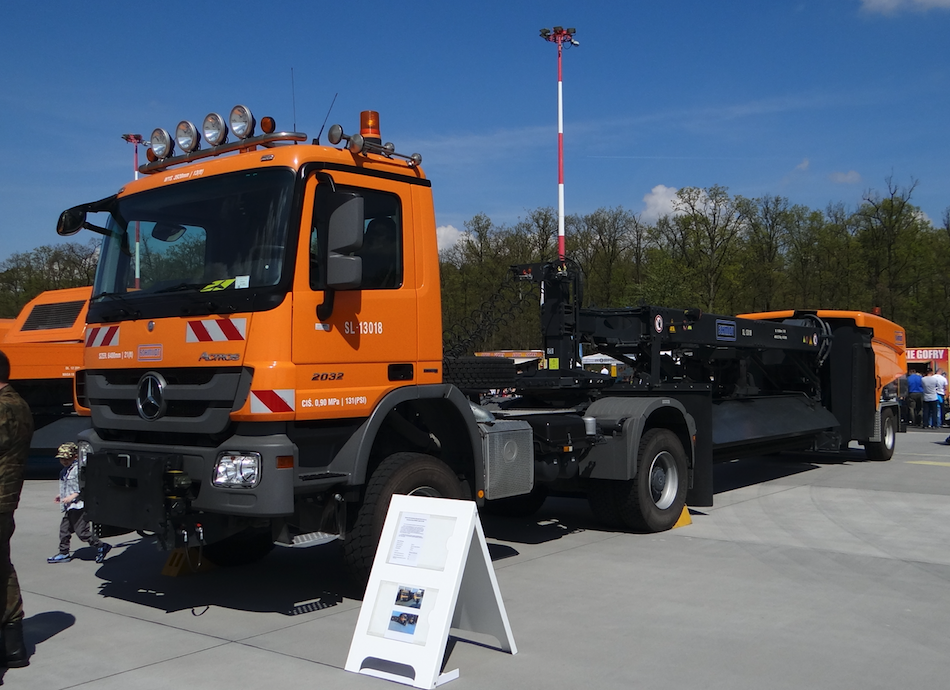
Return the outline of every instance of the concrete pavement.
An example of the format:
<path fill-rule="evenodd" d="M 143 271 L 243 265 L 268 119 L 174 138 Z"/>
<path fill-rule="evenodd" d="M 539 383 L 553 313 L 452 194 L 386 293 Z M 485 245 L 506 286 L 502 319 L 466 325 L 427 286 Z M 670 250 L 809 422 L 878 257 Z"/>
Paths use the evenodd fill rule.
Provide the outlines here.
<path fill-rule="evenodd" d="M 447 668 L 462 670 L 450 688 L 677 688 L 943 688 L 950 673 L 950 476 L 950 447 L 940 445 L 945 433 L 916 430 L 898 436 L 898 451 L 889 463 L 865 462 L 859 449 L 842 457 L 804 454 L 738 461 L 716 467 L 716 507 L 693 510 L 692 525 L 658 535 L 625 534 L 600 528 L 582 499 L 552 497 L 532 520 L 482 518 L 519 653 L 513 657 L 476 643 L 451 642 Z M 57 549 L 56 481 L 28 480 L 17 516 L 12 555 L 25 597 L 27 643 L 33 654 L 29 668 L 2 671 L 3 684 L 12 688 L 162 689 L 179 686 L 207 689 L 262 687 L 382 688 L 399 686 L 342 671 L 363 594 L 344 575 L 339 547 L 332 545 L 301 550 L 279 548 L 260 563 L 175 578 L 160 575 L 167 555 L 134 534 L 109 540 L 116 546 L 104 564 L 94 563 L 92 550 L 83 546 L 72 563 L 52 565 L 45 562 Z"/>

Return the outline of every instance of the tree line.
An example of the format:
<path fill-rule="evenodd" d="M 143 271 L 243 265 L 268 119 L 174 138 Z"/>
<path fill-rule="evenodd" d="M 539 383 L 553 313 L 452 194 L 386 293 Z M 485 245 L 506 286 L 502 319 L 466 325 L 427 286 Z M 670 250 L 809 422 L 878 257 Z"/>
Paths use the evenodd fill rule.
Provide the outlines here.
<path fill-rule="evenodd" d="M 85 244 L 69 243 L 42 246 L 26 252 L 14 253 L 0 264 L 0 318 L 15 318 L 26 304 L 37 295 L 47 290 L 92 285 L 97 265 L 99 242 L 94 239 Z"/>
<path fill-rule="evenodd" d="M 671 213 L 650 224 L 622 206 L 565 217 L 566 254 L 580 265 L 583 277 L 583 305 L 605 308 L 646 304 L 678 308 L 697 307 L 708 313 L 733 314 L 798 308 L 875 311 L 905 327 L 909 345 L 950 345 L 950 207 L 936 224 L 911 203 L 916 181 L 902 187 L 888 178 L 886 193 L 867 192 L 854 212 L 837 203 L 817 211 L 775 195 L 752 199 L 730 194 L 724 186 L 678 189 Z M 505 278 L 509 265 L 553 260 L 557 253 L 557 215 L 552 208 L 538 208 L 513 225 L 496 225 L 483 213 L 467 221 L 460 242 L 440 253 L 444 327 L 449 342 L 464 342 L 472 350 L 540 347 L 538 290 Z"/>
<path fill-rule="evenodd" d="M 868 191 L 854 212 L 837 203 L 817 211 L 775 195 L 752 199 L 732 194 L 723 186 L 678 189 L 672 212 L 649 224 L 624 207 L 601 208 L 585 215 L 570 215 L 565 218 L 566 254 L 580 266 L 583 282 L 583 305 L 607 308 L 648 304 L 729 314 L 797 308 L 874 311 L 904 326 L 910 346 L 950 345 L 950 207 L 937 222 L 927 219 L 911 201 L 917 181 L 902 187 L 889 178 L 884 193 Z M 513 225 L 496 224 L 484 213 L 465 221 L 465 231 L 456 245 L 440 252 L 443 316 L 447 347 L 458 353 L 505 348 L 526 349 L 541 346 L 538 285 L 512 280 L 509 266 L 557 259 L 557 213 L 546 206 L 530 211 Z M 14 254 L 0 263 L 0 318 L 14 318 L 28 301 L 44 290 L 92 284 L 98 253 L 97 240 L 85 244 L 67 243 Z"/>

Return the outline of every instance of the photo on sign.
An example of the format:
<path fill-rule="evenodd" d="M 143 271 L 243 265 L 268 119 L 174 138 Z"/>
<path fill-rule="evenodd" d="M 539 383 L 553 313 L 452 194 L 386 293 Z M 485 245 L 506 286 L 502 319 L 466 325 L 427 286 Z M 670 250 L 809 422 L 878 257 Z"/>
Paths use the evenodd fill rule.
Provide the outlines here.
<path fill-rule="evenodd" d="M 413 614 L 402 611 L 393 610 L 391 616 L 390 621 L 388 626 L 390 631 L 397 632 L 406 635 L 414 635 L 419 618 L 418 614 Z"/>
<path fill-rule="evenodd" d="M 395 603 L 396 606 L 418 609 L 421 608 L 424 592 L 424 588 L 416 588 L 408 586 L 400 585 L 396 596 Z"/>

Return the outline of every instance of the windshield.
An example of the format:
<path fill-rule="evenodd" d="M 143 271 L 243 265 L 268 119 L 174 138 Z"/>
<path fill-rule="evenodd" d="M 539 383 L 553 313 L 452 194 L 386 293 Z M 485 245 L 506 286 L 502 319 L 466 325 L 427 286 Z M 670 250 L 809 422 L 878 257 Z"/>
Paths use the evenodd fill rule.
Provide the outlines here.
<path fill-rule="evenodd" d="M 234 292 L 277 285 L 281 281 L 288 245 L 288 225 L 295 177 L 292 169 L 273 168 L 229 174 L 194 180 L 120 198 L 110 215 L 100 255 L 92 299 L 121 298 L 123 303 L 162 294 L 185 293 Z"/>

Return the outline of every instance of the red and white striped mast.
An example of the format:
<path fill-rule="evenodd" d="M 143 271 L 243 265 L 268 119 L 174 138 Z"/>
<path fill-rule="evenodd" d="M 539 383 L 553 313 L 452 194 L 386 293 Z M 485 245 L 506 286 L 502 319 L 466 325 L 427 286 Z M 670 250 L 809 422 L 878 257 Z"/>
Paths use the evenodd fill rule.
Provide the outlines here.
<path fill-rule="evenodd" d="M 576 46 L 580 44 L 574 40 L 575 28 L 565 29 L 559 26 L 555 26 L 552 31 L 546 28 L 540 30 L 541 37 L 550 42 L 557 44 L 558 54 L 558 208 L 559 212 L 558 225 L 558 247 L 559 259 L 562 263 L 565 258 L 565 226 L 564 203 L 563 133 L 563 104 L 562 71 L 562 47 L 566 42 L 568 46 Z"/>
<path fill-rule="evenodd" d="M 135 222 L 135 244 L 134 267 L 134 286 L 136 290 L 140 288 L 140 223 L 137 219 Z M 134 179 L 137 180 L 139 175 L 138 152 L 138 146 L 145 143 L 141 134 L 126 133 L 121 136 L 125 141 L 134 145 L 134 158 L 133 162 L 134 174 Z"/>

